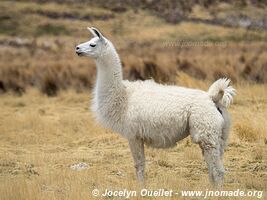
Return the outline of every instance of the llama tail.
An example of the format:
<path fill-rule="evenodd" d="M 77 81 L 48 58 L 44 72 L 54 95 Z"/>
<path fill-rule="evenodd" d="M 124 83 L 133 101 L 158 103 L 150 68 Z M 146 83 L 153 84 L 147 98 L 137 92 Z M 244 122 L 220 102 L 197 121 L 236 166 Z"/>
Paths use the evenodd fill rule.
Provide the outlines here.
<path fill-rule="evenodd" d="M 230 82 L 230 79 L 224 78 L 220 79 L 219 79 L 216 81 L 209 87 L 208 94 L 215 104 L 219 107 L 222 107 L 220 106 L 227 108 L 231 104 L 233 100 L 233 96 L 236 94 L 235 89 L 231 86 L 229 86 Z"/>

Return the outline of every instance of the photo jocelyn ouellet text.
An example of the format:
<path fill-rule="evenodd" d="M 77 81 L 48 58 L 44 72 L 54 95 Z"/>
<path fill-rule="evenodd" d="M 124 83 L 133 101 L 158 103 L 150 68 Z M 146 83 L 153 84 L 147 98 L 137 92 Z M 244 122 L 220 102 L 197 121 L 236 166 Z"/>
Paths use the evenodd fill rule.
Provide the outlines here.
<path fill-rule="evenodd" d="M 191 190 L 193 191 L 188 190 L 176 191 L 172 189 L 167 190 L 165 189 L 160 189 L 154 190 L 146 189 L 144 188 L 139 191 L 135 190 L 121 189 L 119 190 L 105 189 L 101 191 L 97 189 L 92 190 L 92 195 L 96 197 L 98 196 L 109 197 L 123 197 L 126 199 L 128 199 L 132 197 L 142 196 L 143 197 L 147 196 L 148 197 L 170 197 L 174 196 L 191 197 L 201 197 L 205 199 L 209 197 L 254 197 L 260 199 L 263 197 L 263 191 L 258 191 L 254 190 L 246 191 L 238 189 L 236 190 L 217 190 L 215 191 L 207 189 L 205 191 L 201 191 Z"/>

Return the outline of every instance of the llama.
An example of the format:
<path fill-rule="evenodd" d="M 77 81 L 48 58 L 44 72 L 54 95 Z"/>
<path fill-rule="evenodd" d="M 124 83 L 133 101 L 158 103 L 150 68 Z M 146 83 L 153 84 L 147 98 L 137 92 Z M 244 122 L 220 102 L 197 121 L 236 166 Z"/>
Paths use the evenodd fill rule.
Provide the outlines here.
<path fill-rule="evenodd" d="M 101 125 L 118 133 L 128 140 L 129 145 L 133 158 L 136 170 L 137 180 L 144 184 L 144 173 L 145 163 L 144 144 L 151 147 L 158 148 L 167 148 L 175 146 L 177 142 L 185 138 L 190 135 L 193 142 L 199 144 L 208 167 L 210 182 L 217 187 L 223 184 L 224 171 L 223 162 L 223 153 L 226 146 L 231 121 L 227 109 L 232 101 L 235 94 L 235 89 L 229 85 L 230 79 L 220 79 L 213 83 L 207 92 L 200 90 L 168 85 L 164 85 L 156 83 L 152 80 L 131 82 L 123 79 L 120 59 L 113 45 L 108 39 L 104 37 L 100 31 L 93 27 L 87 29 L 95 36 L 89 41 L 81 44 L 76 47 L 76 53 L 80 56 L 86 56 L 94 58 L 97 68 L 96 84 L 93 93 L 92 110 L 95 115 L 96 119 Z"/>

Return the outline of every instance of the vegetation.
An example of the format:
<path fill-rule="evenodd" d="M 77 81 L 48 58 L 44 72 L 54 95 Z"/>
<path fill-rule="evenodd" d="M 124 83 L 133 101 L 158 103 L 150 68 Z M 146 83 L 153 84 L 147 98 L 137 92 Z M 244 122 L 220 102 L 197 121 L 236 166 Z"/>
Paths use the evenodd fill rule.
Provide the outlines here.
<path fill-rule="evenodd" d="M 229 12 L 238 15 L 235 5 L 227 4 L 212 4 L 207 8 L 200 2 L 192 8 L 186 19 L 179 23 L 171 24 L 160 18 L 153 12 L 145 9 L 131 8 L 131 4 L 122 12 L 115 10 L 96 2 L 89 6 L 82 6 L 82 4 L 70 2 L 63 4 L 52 1 L 48 3 L 3 1 L 0 6 L 3 11 L 0 15 L 0 43 L 4 48 L 0 49 L 1 62 L 0 67 L 0 91 L 4 92 L 11 91 L 20 94 L 33 86 L 38 88 L 47 95 L 56 95 L 58 91 L 70 88 L 80 91 L 91 88 L 94 81 L 95 71 L 94 63 L 90 60 L 78 58 L 74 52 L 74 46 L 80 42 L 88 40 L 90 36 L 85 27 L 91 25 L 96 26 L 113 41 L 118 49 L 123 61 L 125 78 L 133 80 L 138 79 L 147 79 L 152 77 L 159 82 L 173 83 L 176 78 L 177 72 L 182 71 L 194 77 L 201 79 L 213 80 L 222 76 L 228 76 L 235 82 L 246 81 L 262 83 L 266 83 L 267 58 L 264 53 L 266 49 L 267 33 L 263 27 L 257 29 L 240 27 L 234 27 L 217 23 L 213 24 L 205 19 L 213 20 L 215 13 L 223 19 Z M 240 16 L 246 9 L 251 18 L 264 19 L 266 8 L 249 5 L 239 11 Z M 159 9 L 169 6 L 159 3 Z"/>
<path fill-rule="evenodd" d="M 1 134 L 0 147 L 0 189 L 1 199 L 107 199 L 105 198 L 93 198 L 91 191 L 97 187 L 103 192 L 106 188 L 113 189 L 119 189 L 140 190 L 135 178 L 133 163 L 126 140 L 118 135 L 99 127 L 94 121 L 92 115 L 88 110 L 89 93 L 77 93 L 73 91 L 60 92 L 56 97 L 50 98 L 36 90 L 31 89 L 23 96 L 14 96 L 10 94 L 2 94 L 0 102 L 0 130 Z M 266 86 L 256 84 L 244 86 L 236 85 L 238 93 L 230 110 L 233 120 L 233 126 L 230 136 L 229 147 L 225 154 L 225 167 L 229 170 L 226 174 L 224 190 L 263 190 L 266 196 L 267 140 L 266 129 L 267 99 Z M 213 190 L 208 184 L 207 169 L 203 160 L 200 149 L 188 139 L 178 143 L 175 148 L 162 150 L 148 148 L 146 152 L 147 162 L 147 188 L 152 189 L 165 188 L 179 191 L 184 190 Z M 181 73 L 177 79 L 177 84 L 192 87 L 200 87 L 206 90 L 210 82 L 190 78 L 186 73 Z M 88 163 L 89 168 L 81 171 L 73 171 L 70 166 L 82 162 Z M 109 199 L 118 199 L 114 196 Z M 165 198 L 166 199 L 182 199 L 176 198 Z"/>
<path fill-rule="evenodd" d="M 138 189 L 132 165 L 122 164 L 132 162 L 126 141 L 95 124 L 92 115 L 88 110 L 90 91 L 93 86 L 96 72 L 95 65 L 91 59 L 75 56 L 75 45 L 88 40 L 91 36 L 85 27 L 96 26 L 113 42 L 122 58 L 124 77 L 131 80 L 154 78 L 157 82 L 174 84 L 206 90 L 211 82 L 220 77 L 231 77 L 238 92 L 231 110 L 233 123 L 229 146 L 225 156 L 225 163 L 230 172 L 226 176 L 225 190 L 241 189 L 246 190 L 267 190 L 266 186 L 267 154 L 266 150 L 267 140 L 266 130 L 267 98 L 266 94 L 267 80 L 267 33 L 266 16 L 267 6 L 265 1 L 257 0 L 217 1 L 203 0 L 177 1 L 151 0 L 134 1 L 126 0 L 95 0 L 89 1 L 73 0 L 25 1 L 0 1 L 0 113 L 0 199 L 91 199 L 91 190 L 95 188 L 102 190 L 106 188 L 121 189 L 121 188 Z M 150 188 L 168 188 L 176 190 L 205 190 L 209 188 L 206 169 L 198 146 L 192 144 L 188 138 L 173 149 L 163 150 L 150 149 L 146 152 L 148 159 L 148 172 L 147 183 Z M 70 169 L 70 165 L 84 161 L 89 165 L 89 169 L 77 172 Z"/>

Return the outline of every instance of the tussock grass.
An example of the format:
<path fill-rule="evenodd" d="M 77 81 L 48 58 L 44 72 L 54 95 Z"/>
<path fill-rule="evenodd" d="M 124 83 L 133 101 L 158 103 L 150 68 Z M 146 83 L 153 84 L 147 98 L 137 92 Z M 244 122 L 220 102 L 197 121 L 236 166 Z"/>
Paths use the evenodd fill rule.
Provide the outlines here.
<path fill-rule="evenodd" d="M 234 127 L 237 134 L 240 139 L 244 141 L 253 142 L 257 141 L 260 137 L 259 138 L 258 132 L 255 128 L 248 125 L 246 125 L 250 123 L 247 121 L 248 122 L 239 123 L 241 124 L 236 124 L 235 127 Z"/>
<path fill-rule="evenodd" d="M 212 46 L 208 47 L 198 46 L 167 47 L 158 42 L 142 48 L 143 43 L 138 43 L 131 48 L 126 43 L 120 43 L 121 39 L 119 37 L 118 40 L 114 39 L 115 43 L 119 41 L 118 50 L 123 62 L 124 76 L 127 79 L 134 80 L 139 79 L 143 80 L 153 78 L 158 82 L 165 83 L 176 83 L 176 74 L 181 72 L 199 79 L 213 81 L 221 77 L 228 77 L 234 82 L 242 82 L 247 81 L 251 82 L 266 83 L 267 72 L 265 66 L 267 59 L 263 51 L 266 47 L 266 43 L 239 44 L 229 43 L 226 47 Z M 22 93 L 32 86 L 36 87 L 46 94 L 53 95 L 60 91 L 68 88 L 72 88 L 78 91 L 92 88 L 96 71 L 94 62 L 90 59 L 77 57 L 74 52 L 74 47 L 78 40 L 74 40 L 70 37 L 56 38 L 47 39 L 43 38 L 22 41 L 1 37 L 1 41 L 11 44 L 0 50 L 2 57 L 2 61 L 0 64 L 0 89 L 2 92 L 11 91 L 18 93 Z M 80 38 L 79 42 L 86 41 Z M 146 53 L 147 49 L 151 51 Z"/>

